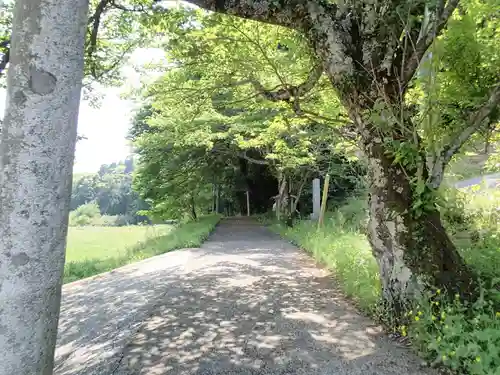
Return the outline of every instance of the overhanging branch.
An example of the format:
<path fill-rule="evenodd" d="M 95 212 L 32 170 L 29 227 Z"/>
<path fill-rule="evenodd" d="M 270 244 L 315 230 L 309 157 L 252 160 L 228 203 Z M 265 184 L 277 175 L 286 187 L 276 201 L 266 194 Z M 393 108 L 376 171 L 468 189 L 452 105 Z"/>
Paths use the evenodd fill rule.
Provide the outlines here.
<path fill-rule="evenodd" d="M 252 163 L 260 165 L 269 165 L 269 161 L 261 159 L 256 159 L 249 156 L 248 156 L 246 152 L 245 152 L 238 154 L 238 156 Z"/>
<path fill-rule="evenodd" d="M 321 77 L 324 71 L 322 64 L 317 64 L 311 71 L 305 81 L 299 85 L 295 86 L 290 86 L 278 89 L 279 90 L 267 90 L 256 78 L 251 78 L 249 81 L 260 94 L 267 99 L 274 102 L 283 101 L 288 101 L 302 97 L 307 93 L 312 90 Z"/>
<path fill-rule="evenodd" d="M 460 0 L 450 0 L 445 4 L 445 0 L 438 0 L 438 4 L 437 4 L 429 22 L 421 22 L 419 33 L 414 33 L 413 30 L 409 30 L 406 37 L 411 39 L 409 45 L 407 46 L 408 50 L 403 52 L 407 57 L 403 59 L 405 65 L 401 67 L 402 86 L 406 88 L 408 83 L 414 75 L 424 55 L 437 36 L 438 36 L 445 27 L 452 14 L 458 6 Z M 417 40 L 413 40 L 416 35 L 418 36 Z"/>
<path fill-rule="evenodd" d="M 475 133 L 483 126 L 493 111 L 500 103 L 500 81 L 492 90 L 488 98 L 483 105 L 469 115 L 468 126 L 460 132 L 456 134 L 448 146 L 445 147 L 433 162 L 430 180 L 431 187 L 437 188 L 441 183 L 444 176 L 444 170 L 453 157 L 470 138 Z"/>
<path fill-rule="evenodd" d="M 187 2 L 207 10 L 262 22 L 286 27 L 294 29 L 306 30 L 310 24 L 308 10 L 309 3 L 314 3 L 314 1 L 296 0 L 275 1 L 267 0 L 256 0 L 252 1 L 242 0 L 187 0 Z M 325 1 L 325 7 L 329 3 Z"/>

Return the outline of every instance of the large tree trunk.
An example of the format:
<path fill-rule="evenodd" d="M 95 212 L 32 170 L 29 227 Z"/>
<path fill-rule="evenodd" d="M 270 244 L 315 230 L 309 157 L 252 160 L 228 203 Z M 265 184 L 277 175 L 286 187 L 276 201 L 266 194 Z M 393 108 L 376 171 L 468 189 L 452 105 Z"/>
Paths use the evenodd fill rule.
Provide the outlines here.
<path fill-rule="evenodd" d="M 422 281 L 448 290 L 452 293 L 459 293 L 465 296 L 471 296 L 475 285 L 473 274 L 463 261 L 442 225 L 439 211 L 435 208 L 428 208 L 419 215 L 415 215 L 415 186 L 410 181 L 417 176 L 416 170 L 405 169 L 388 156 L 384 147 L 373 137 L 371 142 L 365 144 L 365 150 L 369 159 L 369 177 L 370 185 L 368 237 L 379 266 L 384 301 L 396 312 L 404 310 L 405 304 L 421 286 Z"/>
<path fill-rule="evenodd" d="M 7 106 L 0 139 L 0 375 L 52 375 L 60 302 L 77 123 L 83 68 L 83 52 L 88 0 L 17 0 L 14 14 L 11 57 L 7 80 Z"/>

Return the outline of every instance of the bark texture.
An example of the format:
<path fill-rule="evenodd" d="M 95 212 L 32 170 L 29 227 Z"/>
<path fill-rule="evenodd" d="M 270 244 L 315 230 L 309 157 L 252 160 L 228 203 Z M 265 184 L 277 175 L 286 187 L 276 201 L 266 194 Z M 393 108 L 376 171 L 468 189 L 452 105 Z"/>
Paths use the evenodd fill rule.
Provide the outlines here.
<path fill-rule="evenodd" d="M 15 8 L 9 69 L 7 79 L 7 103 L 0 141 L 0 375 L 48 375 L 53 373 L 53 362 L 60 302 L 76 132 L 83 68 L 83 49 L 88 7 L 88 0 L 17 0 Z"/>
<path fill-rule="evenodd" d="M 379 265 L 383 290 L 384 301 L 396 312 L 404 311 L 406 302 L 419 292 L 422 281 L 447 289 L 453 294 L 459 293 L 466 297 L 472 296 L 475 287 L 473 274 L 464 262 L 442 225 L 439 211 L 435 209 L 426 210 L 421 216 L 415 217 L 413 209 L 415 190 L 409 179 L 416 176 L 416 171 L 404 170 L 384 153 L 384 148 L 377 142 L 376 137 L 365 147 L 370 159 L 369 172 L 370 188 L 368 237 L 375 257 Z"/>

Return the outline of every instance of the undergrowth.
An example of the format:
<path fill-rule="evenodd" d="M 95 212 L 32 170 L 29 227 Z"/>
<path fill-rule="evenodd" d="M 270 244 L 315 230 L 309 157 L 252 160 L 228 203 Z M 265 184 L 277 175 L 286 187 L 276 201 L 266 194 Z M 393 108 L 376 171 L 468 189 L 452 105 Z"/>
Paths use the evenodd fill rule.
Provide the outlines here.
<path fill-rule="evenodd" d="M 500 304 L 500 294 L 498 287 L 500 272 L 500 193 L 491 191 L 471 191 L 464 193 L 446 191 L 442 212 L 446 227 L 467 263 L 481 276 L 483 283 L 480 298 L 473 304 L 463 303 L 457 299 L 445 297 L 442 291 L 436 290 L 427 294 L 419 301 L 415 301 L 415 308 L 407 313 L 408 326 L 391 327 L 404 336 L 409 336 L 414 347 L 431 365 L 444 367 L 455 373 L 475 375 L 500 375 L 500 313 L 497 309 Z M 305 250 L 331 270 L 347 296 L 351 297 L 360 308 L 375 318 L 379 318 L 380 284 L 377 264 L 372 254 L 364 232 L 367 220 L 366 202 L 364 198 L 351 198 L 342 206 L 327 215 L 323 229 L 317 230 L 317 224 L 306 221 L 299 221 L 291 229 L 276 223 L 272 224 L 273 229 Z M 386 316 L 384 321 L 391 321 Z"/>
<path fill-rule="evenodd" d="M 64 283 L 67 283 L 108 271 L 120 267 L 124 265 L 177 249 L 199 247 L 209 235 L 218 223 L 221 218 L 217 215 L 210 215 L 199 218 L 198 220 L 180 224 L 164 235 L 152 238 L 128 248 L 125 252 L 113 257 L 86 259 L 66 262 L 64 271 Z"/>

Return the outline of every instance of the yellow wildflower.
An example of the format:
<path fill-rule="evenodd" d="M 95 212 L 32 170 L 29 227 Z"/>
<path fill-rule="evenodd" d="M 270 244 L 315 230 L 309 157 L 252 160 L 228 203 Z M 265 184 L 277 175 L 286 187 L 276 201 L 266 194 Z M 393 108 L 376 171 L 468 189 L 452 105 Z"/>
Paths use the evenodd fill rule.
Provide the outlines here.
<path fill-rule="evenodd" d="M 415 321 L 419 321 L 420 319 L 417 315 L 415 318 Z"/>
<path fill-rule="evenodd" d="M 401 333 L 403 337 L 406 337 L 407 336 L 407 332 L 406 327 L 404 324 L 402 327 L 401 325 Z"/>
<path fill-rule="evenodd" d="M 447 360 L 447 356 L 445 355 L 443 355 L 442 358 L 443 361 L 446 361 Z"/>
<path fill-rule="evenodd" d="M 477 363 L 481 362 L 481 359 L 478 355 L 475 360 L 477 361 L 475 362 L 479 362 Z"/>
<path fill-rule="evenodd" d="M 500 312 L 496 312 L 496 314 L 495 314 L 497 318 L 500 318 Z"/>
<path fill-rule="evenodd" d="M 436 294 L 438 294 L 442 293 L 441 292 L 440 288 L 439 290 L 438 288 L 436 292 L 438 293 Z"/>

